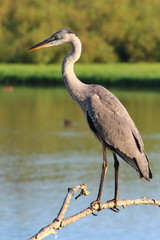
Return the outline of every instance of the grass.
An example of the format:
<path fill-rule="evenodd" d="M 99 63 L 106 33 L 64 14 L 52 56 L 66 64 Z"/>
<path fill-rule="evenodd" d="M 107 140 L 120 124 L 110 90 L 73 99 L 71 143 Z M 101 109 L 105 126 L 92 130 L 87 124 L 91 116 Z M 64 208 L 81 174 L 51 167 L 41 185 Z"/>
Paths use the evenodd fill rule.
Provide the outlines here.
<path fill-rule="evenodd" d="M 140 88 L 138 87 L 147 88 L 160 88 L 160 63 L 155 63 L 147 64 L 149 63 L 130 64 L 118 63 L 116 64 L 84 64 L 86 65 L 78 64 L 75 65 L 75 70 L 76 74 L 80 80 L 86 83 L 95 83 L 105 85 L 109 87 L 131 87 Z M 15 64 L 0 64 L 0 84 L 3 85 L 62 85 L 63 83 L 61 73 L 61 66 L 52 64 L 53 65 Z"/>

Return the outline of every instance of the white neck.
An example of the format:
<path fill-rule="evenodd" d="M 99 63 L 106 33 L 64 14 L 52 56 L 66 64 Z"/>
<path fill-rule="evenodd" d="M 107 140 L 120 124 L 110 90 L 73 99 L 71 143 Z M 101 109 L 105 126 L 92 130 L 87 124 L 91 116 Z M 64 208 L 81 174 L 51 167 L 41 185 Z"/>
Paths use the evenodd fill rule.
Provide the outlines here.
<path fill-rule="evenodd" d="M 87 85 L 83 83 L 76 77 L 76 76 L 74 72 L 74 63 L 80 58 L 82 47 L 81 43 L 79 39 L 76 35 L 71 34 L 70 40 L 69 43 L 71 44 L 72 48 L 72 49 L 71 53 L 64 58 L 62 66 L 62 73 L 65 84 L 67 89 L 73 98 L 74 99 L 78 101 L 79 103 L 84 100 L 83 95 L 84 90 L 85 92 L 86 87 L 83 87 Z"/>

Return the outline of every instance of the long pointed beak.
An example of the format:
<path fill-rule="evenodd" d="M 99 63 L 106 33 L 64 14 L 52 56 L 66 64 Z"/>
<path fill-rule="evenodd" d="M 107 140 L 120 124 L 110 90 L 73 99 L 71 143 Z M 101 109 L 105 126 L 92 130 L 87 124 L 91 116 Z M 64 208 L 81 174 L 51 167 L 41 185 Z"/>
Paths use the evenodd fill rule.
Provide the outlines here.
<path fill-rule="evenodd" d="M 46 47 L 50 47 L 51 46 L 51 42 L 54 40 L 51 38 L 49 38 L 33 46 L 27 50 L 25 51 L 27 52 L 36 50 L 42 48 Z"/>

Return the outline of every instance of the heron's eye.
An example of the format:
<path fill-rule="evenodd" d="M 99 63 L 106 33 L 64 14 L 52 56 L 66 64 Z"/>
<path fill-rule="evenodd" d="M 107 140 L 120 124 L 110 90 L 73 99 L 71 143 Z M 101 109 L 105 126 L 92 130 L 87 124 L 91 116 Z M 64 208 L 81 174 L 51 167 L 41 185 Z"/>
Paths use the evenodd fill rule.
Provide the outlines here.
<path fill-rule="evenodd" d="M 54 38 L 54 40 L 58 40 L 59 39 L 58 35 L 55 35 Z"/>

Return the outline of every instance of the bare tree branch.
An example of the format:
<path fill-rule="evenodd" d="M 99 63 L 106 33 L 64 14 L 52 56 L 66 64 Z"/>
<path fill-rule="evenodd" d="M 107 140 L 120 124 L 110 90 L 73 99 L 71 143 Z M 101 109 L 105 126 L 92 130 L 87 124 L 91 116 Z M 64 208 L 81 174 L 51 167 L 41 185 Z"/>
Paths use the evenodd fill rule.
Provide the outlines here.
<path fill-rule="evenodd" d="M 115 205 L 114 201 L 109 201 L 105 203 L 96 202 L 96 201 L 92 203 L 89 207 L 74 215 L 65 219 L 64 217 L 66 213 L 70 203 L 72 197 L 79 189 L 81 190 L 80 194 L 76 197 L 76 199 L 81 196 L 87 195 L 90 193 L 86 190 L 86 186 L 87 185 L 83 184 L 82 185 L 78 185 L 72 188 L 69 188 L 68 191 L 61 208 L 56 218 L 54 219 L 52 223 L 41 229 L 37 234 L 27 240 L 40 240 L 51 234 L 56 234 L 56 230 L 59 230 L 64 227 L 85 217 L 90 214 L 94 214 L 95 211 L 100 211 L 104 209 L 114 209 Z M 117 203 L 116 207 L 120 207 L 120 206 L 124 208 L 129 205 L 140 205 L 140 204 L 160 206 L 160 201 L 159 201 L 152 199 L 140 198 L 142 199 L 135 199 L 129 200 L 131 199 L 123 200 L 119 200 Z"/>

